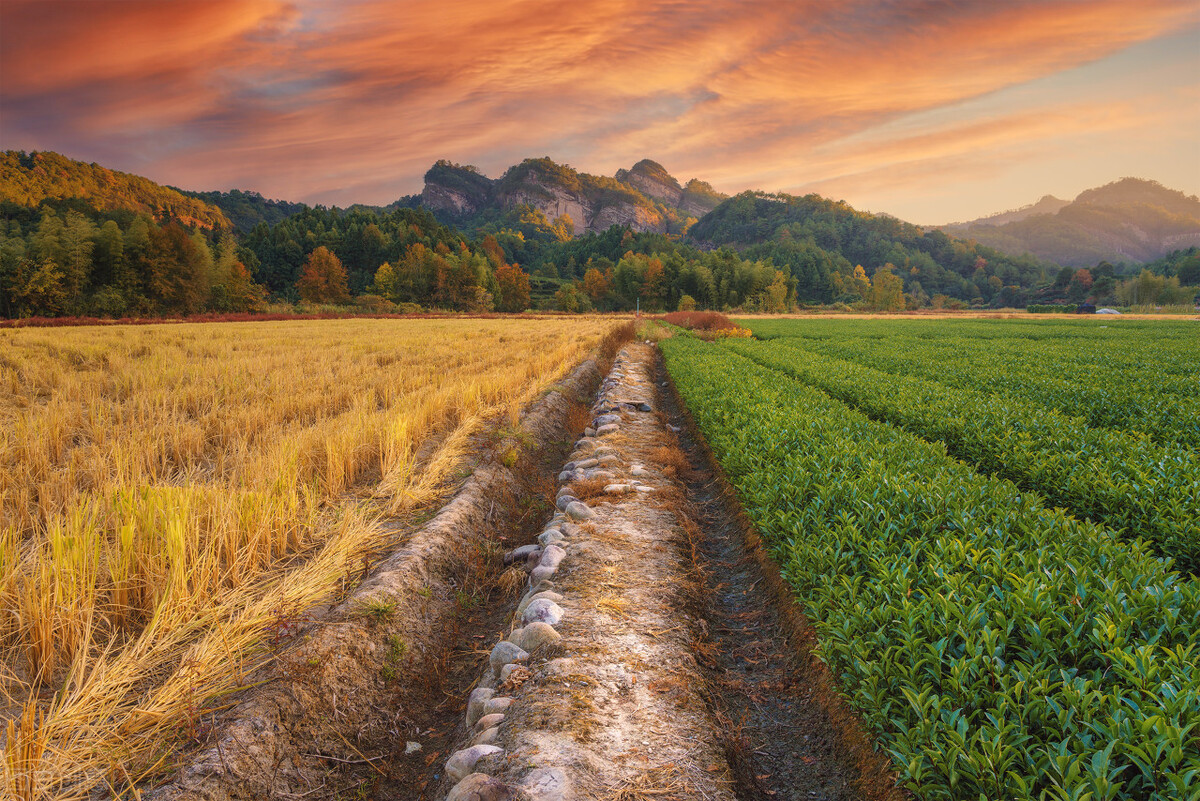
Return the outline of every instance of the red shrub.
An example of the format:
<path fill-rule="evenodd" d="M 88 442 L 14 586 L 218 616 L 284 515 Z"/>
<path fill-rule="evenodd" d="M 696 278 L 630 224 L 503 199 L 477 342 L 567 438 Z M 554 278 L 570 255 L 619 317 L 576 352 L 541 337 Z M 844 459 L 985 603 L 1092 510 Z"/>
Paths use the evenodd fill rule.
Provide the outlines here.
<path fill-rule="evenodd" d="M 726 329 L 737 329 L 736 324 L 723 314 L 712 311 L 681 311 L 667 314 L 659 319 L 674 325 L 692 330 L 715 331 Z"/>

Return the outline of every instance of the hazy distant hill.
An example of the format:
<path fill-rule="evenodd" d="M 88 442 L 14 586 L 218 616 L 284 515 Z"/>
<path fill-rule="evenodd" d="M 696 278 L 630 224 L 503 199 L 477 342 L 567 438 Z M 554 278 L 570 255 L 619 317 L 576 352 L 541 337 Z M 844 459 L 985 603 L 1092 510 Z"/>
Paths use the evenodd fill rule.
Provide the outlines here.
<path fill-rule="evenodd" d="M 1067 266 L 1078 267 L 1093 266 L 1099 262 L 1145 262 L 1160 258 L 1172 251 L 1200 243 L 1200 199 L 1165 187 L 1153 181 L 1126 178 L 1119 181 L 1083 192 L 1074 201 L 1053 209 L 1060 200 L 1048 197 L 1032 207 L 979 220 L 945 226 L 947 232 L 1011 253 L 1026 253 Z"/>
<path fill-rule="evenodd" d="M 1054 214 L 1072 202 L 1049 195 L 1045 195 L 1038 202 L 1013 210 L 997 213 L 968 222 L 956 223 L 944 226 L 946 229 L 977 225 L 991 225 L 998 226 L 1039 215 Z"/>
<path fill-rule="evenodd" d="M 189 196 L 140 176 L 111 170 L 93 163 L 79 162 L 50 151 L 26 153 L 12 150 L 5 151 L 0 162 L 0 200 L 31 208 L 43 203 L 79 199 L 98 211 L 129 210 L 149 213 L 159 219 L 170 217 L 189 225 L 196 225 L 207 228 L 230 228 L 230 220 L 219 208 L 194 196 Z"/>
<path fill-rule="evenodd" d="M 528 205 L 541 212 L 550 222 L 565 215 L 570 217 L 576 234 L 603 231 L 614 225 L 627 225 L 636 231 L 681 233 L 689 223 L 716 207 L 725 197 L 705 182 L 694 179 L 683 185 L 656 162 L 643 160 L 612 178 L 582 173 L 546 158 L 528 159 L 510 168 L 498 179 L 489 179 L 473 167 L 438 161 L 426 174 L 420 203 L 450 220 L 460 222 L 479 217 L 494 216 L 522 205 Z"/>

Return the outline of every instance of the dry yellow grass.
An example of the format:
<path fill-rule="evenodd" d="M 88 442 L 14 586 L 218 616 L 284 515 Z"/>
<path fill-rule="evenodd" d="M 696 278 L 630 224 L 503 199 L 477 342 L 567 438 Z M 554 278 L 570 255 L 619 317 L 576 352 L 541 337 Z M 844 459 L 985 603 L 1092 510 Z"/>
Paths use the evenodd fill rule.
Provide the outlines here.
<path fill-rule="evenodd" d="M 511 426 L 522 406 L 589 352 L 612 323 L 578 318 L 569 320 L 340 320 L 0 331 L 0 609 L 0 713 L 4 716 L 1 794 L 11 797 L 74 797 L 159 770 L 198 707 L 237 687 L 269 656 L 261 641 L 272 620 L 299 613 L 329 595 L 383 537 L 379 518 L 437 500 L 457 470 L 468 439 L 496 418 Z"/>

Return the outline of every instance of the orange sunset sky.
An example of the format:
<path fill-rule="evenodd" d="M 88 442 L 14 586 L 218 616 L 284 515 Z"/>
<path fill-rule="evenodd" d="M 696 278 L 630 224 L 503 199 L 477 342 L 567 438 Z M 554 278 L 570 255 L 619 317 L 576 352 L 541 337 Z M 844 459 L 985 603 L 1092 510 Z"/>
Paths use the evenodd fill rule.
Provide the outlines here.
<path fill-rule="evenodd" d="M 649 156 L 683 180 L 699 176 L 727 193 L 752 188 L 800 193 L 812 191 L 919 223 L 944 223 L 1020 206 L 1048 193 L 1065 197 L 1124 176 L 1147 177 L 1192 194 L 1200 191 L 1200 7 L 1198 0 L 871 0 L 770 2 L 715 0 L 710 2 L 495 0 L 288 2 L 282 0 L 124 1 L 0 0 L 0 143 L 6 149 L 51 150 L 188 189 L 254 189 L 270 197 L 324 204 L 385 203 L 421 189 L 423 172 L 439 157 L 477 165 L 492 178 L 524 157 L 546 155 L 587 172 L 609 174 Z"/>

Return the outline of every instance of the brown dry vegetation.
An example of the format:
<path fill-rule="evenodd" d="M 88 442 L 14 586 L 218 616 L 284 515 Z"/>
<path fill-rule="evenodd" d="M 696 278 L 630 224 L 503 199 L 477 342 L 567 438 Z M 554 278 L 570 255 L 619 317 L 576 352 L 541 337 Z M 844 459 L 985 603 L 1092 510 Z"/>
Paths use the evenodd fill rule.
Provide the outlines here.
<path fill-rule="evenodd" d="M 353 320 L 0 331 L 0 609 L 0 715 L 8 719 L 0 764 L 0 794 L 10 797 L 81 796 L 107 784 L 125 784 L 160 769 L 200 717 L 271 657 L 270 639 L 287 634 L 312 606 L 338 595 L 364 572 L 363 554 L 379 550 L 389 536 L 379 519 L 433 504 L 458 476 L 470 439 L 491 424 L 513 426 L 521 407 L 597 345 L 611 322 L 578 318 L 567 320 Z"/>

